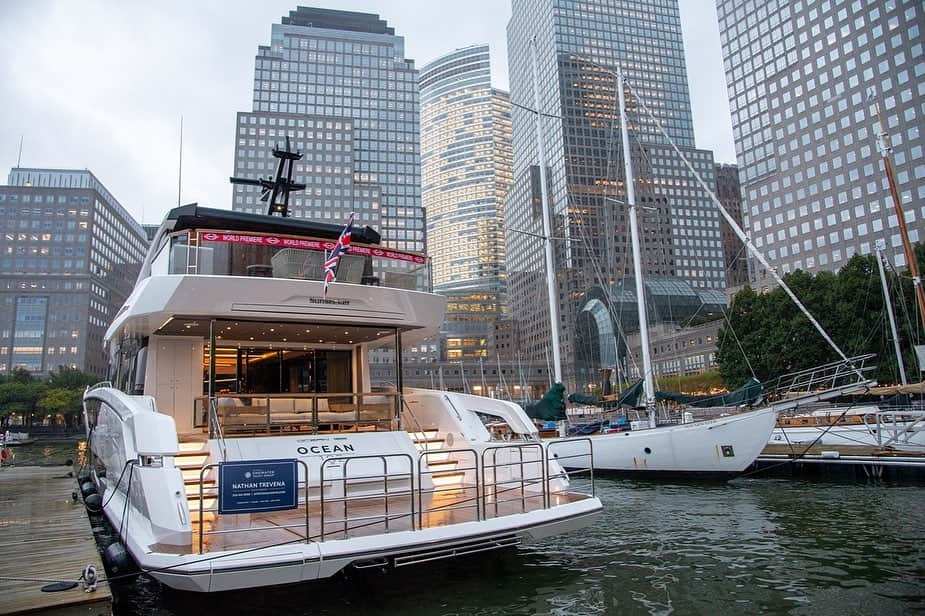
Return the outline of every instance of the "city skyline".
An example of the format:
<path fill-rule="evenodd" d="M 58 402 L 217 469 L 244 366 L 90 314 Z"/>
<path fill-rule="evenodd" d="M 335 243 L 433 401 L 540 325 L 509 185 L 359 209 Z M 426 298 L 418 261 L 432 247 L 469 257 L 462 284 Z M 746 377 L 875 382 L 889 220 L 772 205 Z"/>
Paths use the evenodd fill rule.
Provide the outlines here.
<path fill-rule="evenodd" d="M 300 3 L 276 1 L 254 6 L 227 11 L 228 3 L 168 4 L 164 6 L 111 6 L 95 3 L 77 6 L 48 2 L 0 6 L 0 46 L 8 60 L 0 91 L 8 112 L 0 122 L 0 168 L 16 167 L 22 135 L 22 166 L 90 168 L 106 178 L 111 190 L 140 223 L 157 223 L 177 202 L 180 117 L 184 116 L 182 203 L 195 201 L 212 207 L 231 208 L 232 195 L 228 170 L 233 165 L 235 113 L 251 106 L 255 45 L 266 40 L 271 26 Z M 469 3 L 467 12 L 447 21 L 441 7 L 402 1 L 385 5 L 357 0 L 308 4 L 327 8 L 377 13 L 405 38 L 406 55 L 418 68 L 453 49 L 488 43 L 496 59 L 492 68 L 492 86 L 508 89 L 505 29 L 510 16 L 509 3 Z M 691 76 L 695 131 L 698 147 L 716 150 L 718 162 L 734 162 L 714 3 L 689 0 L 681 2 L 682 23 Z M 714 68 L 693 73 L 706 65 Z"/>

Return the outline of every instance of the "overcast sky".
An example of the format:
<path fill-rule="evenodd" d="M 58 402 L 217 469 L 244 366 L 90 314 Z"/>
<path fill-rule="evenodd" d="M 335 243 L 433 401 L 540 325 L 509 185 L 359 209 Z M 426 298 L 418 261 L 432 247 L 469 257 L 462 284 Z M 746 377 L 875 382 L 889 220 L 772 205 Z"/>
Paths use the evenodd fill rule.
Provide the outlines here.
<path fill-rule="evenodd" d="M 23 139 L 21 166 L 90 169 L 140 222 L 157 223 L 177 201 L 180 116 L 184 123 L 182 202 L 230 208 L 231 190 L 228 178 L 233 170 L 235 113 L 252 110 L 253 67 L 257 46 L 269 44 L 271 25 L 297 6 L 299 0 L 192 0 L 26 1 L 0 0 L 0 184 L 17 161 L 21 135 Z M 406 55 L 420 66 L 453 49 L 486 42 L 491 46 L 494 86 L 508 89 L 505 28 L 510 16 L 510 3 L 504 0 L 303 0 L 301 4 L 381 14 L 405 41 Z M 714 0 L 680 0 L 697 147 L 714 150 L 717 162 L 735 162 Z"/>

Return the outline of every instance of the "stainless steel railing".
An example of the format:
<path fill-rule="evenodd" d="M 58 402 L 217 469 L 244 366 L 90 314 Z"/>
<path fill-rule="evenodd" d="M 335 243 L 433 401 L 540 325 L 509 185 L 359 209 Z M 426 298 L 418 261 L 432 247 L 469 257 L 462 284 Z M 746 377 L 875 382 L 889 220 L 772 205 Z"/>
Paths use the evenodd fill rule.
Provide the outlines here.
<path fill-rule="evenodd" d="M 575 494 L 568 486 L 571 476 L 585 472 L 590 474 L 592 497 L 594 493 L 593 448 L 591 439 L 570 439 L 566 441 L 531 442 L 493 445 L 480 451 L 470 448 L 421 451 L 417 460 L 405 453 L 329 458 L 321 462 L 317 483 L 311 482 L 308 465 L 299 459 L 304 479 L 299 481 L 301 500 L 299 507 L 304 509 L 304 523 L 263 526 L 246 525 L 206 530 L 206 514 L 218 515 L 219 477 L 213 481 L 208 477 L 220 464 L 203 465 L 199 475 L 199 515 L 198 546 L 200 554 L 206 550 L 205 537 L 253 531 L 304 528 L 305 542 L 345 538 L 372 531 L 386 533 L 419 529 L 471 521 L 478 521 L 555 507 L 554 496 L 568 493 L 571 500 L 588 496 Z M 566 442 L 574 447 L 575 442 L 587 444 L 587 451 L 562 457 L 554 453 L 555 448 Z M 456 464 L 451 471 L 430 467 L 428 461 L 438 455 L 444 455 Z M 570 458 L 588 458 L 589 467 L 554 468 L 554 464 Z M 460 480 L 443 485 L 433 484 L 432 477 L 446 472 L 459 475 Z M 351 474 L 351 467 L 364 462 L 375 465 L 375 471 L 367 467 Z M 313 536 L 311 523 L 314 518 L 320 525 Z M 310 500 L 313 490 L 318 490 L 317 500 Z M 564 480 L 560 488 L 555 488 L 554 481 Z M 214 506 L 206 507 L 206 500 L 214 500 Z"/>
<path fill-rule="evenodd" d="M 478 455 L 475 449 L 468 448 L 422 451 L 418 460 L 418 528 L 424 528 L 424 514 L 443 514 L 474 509 L 476 521 L 481 521 L 483 517 L 481 511 L 481 488 L 477 480 L 479 467 L 478 462 Z M 444 455 L 456 463 L 451 472 L 463 473 L 464 477 L 471 473 L 476 479 L 474 483 L 470 484 L 463 483 L 440 486 L 435 485 L 427 490 L 431 497 L 431 503 L 443 494 L 457 493 L 461 497 L 435 506 L 425 507 L 423 501 L 425 492 L 423 476 L 429 476 L 432 482 L 435 474 L 443 473 L 448 471 L 437 469 L 431 469 L 429 463 L 430 458 L 437 455 Z M 468 459 L 471 455 L 471 466 L 459 466 L 460 457 Z"/>
<path fill-rule="evenodd" d="M 222 456 L 222 461 L 227 461 L 227 449 L 223 431 L 218 415 L 216 399 L 214 397 L 209 399 L 209 416 L 210 438 L 217 439 L 221 448 Z"/>
<path fill-rule="evenodd" d="M 411 530 L 414 530 L 415 511 L 413 462 L 410 454 L 384 454 L 325 459 L 320 468 L 320 481 L 322 488 L 320 492 L 320 541 L 324 541 L 328 534 L 327 527 L 328 522 L 342 525 L 343 538 L 347 538 L 350 530 L 357 527 L 350 524 L 358 522 L 364 526 L 370 526 L 381 522 L 384 526 L 384 531 L 388 534 L 392 522 L 404 518 L 410 519 Z M 361 500 L 365 501 L 382 499 L 383 507 L 381 514 L 366 515 L 350 517 L 348 506 Z M 349 476 L 349 464 L 360 460 L 379 461 L 382 465 L 382 474 Z M 339 481 L 341 485 L 343 496 L 325 498 L 324 486 L 326 479 L 325 470 L 336 466 L 341 469 L 341 477 L 328 479 L 333 483 Z M 367 491 L 361 494 L 350 496 L 350 488 L 359 484 L 365 487 L 382 480 L 382 493 L 376 493 Z M 390 515 L 390 498 L 408 497 L 409 510 Z M 326 514 L 326 505 L 341 503 L 344 515 L 331 521 Z M 389 472 L 389 460 L 407 462 L 407 471 Z M 389 485 L 392 481 L 407 482 L 408 488 L 390 492 Z"/>

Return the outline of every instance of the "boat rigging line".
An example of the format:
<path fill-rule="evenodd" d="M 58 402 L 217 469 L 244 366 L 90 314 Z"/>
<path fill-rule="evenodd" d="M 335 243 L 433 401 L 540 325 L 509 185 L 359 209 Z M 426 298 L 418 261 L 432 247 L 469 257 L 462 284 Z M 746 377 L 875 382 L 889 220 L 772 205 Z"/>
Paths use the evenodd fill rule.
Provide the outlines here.
<path fill-rule="evenodd" d="M 815 445 L 833 428 L 837 426 L 839 421 L 858 403 L 853 402 L 843 410 L 841 414 L 836 417 L 835 421 L 826 426 L 819 434 L 804 450 L 793 457 L 776 464 L 762 468 L 757 468 L 751 471 L 743 473 L 740 477 L 745 478 L 760 473 L 765 472 L 794 463 L 804 458 Z M 795 450 L 790 442 L 786 432 L 786 428 L 782 428 L 791 451 Z"/>
<path fill-rule="evenodd" d="M 749 249 L 801 311 L 805 315 L 828 344 L 855 372 L 859 377 L 864 378 L 861 372 L 834 341 L 780 276 L 777 271 L 757 248 L 735 220 L 722 206 L 714 192 L 706 183 L 682 152 L 630 83 L 625 80 L 626 85 L 636 98 L 637 102 L 651 119 L 662 134 L 681 159 L 685 165 L 714 203 L 723 217 L 737 236 Z"/>

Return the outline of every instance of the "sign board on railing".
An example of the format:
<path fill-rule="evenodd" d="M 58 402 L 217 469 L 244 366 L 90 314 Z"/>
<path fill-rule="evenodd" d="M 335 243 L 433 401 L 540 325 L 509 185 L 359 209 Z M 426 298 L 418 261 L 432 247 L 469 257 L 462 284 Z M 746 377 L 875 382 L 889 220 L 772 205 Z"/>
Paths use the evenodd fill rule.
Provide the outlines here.
<path fill-rule="evenodd" d="M 263 512 L 293 509 L 298 506 L 297 493 L 298 473 L 295 459 L 283 460 L 258 460 L 227 462 L 219 463 L 219 514 L 229 514 Z"/>

